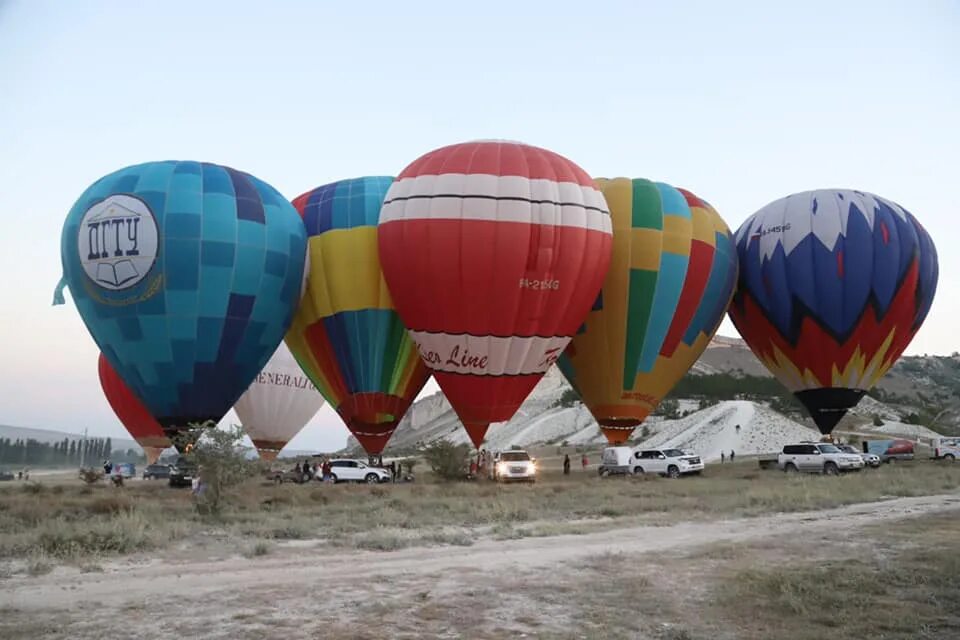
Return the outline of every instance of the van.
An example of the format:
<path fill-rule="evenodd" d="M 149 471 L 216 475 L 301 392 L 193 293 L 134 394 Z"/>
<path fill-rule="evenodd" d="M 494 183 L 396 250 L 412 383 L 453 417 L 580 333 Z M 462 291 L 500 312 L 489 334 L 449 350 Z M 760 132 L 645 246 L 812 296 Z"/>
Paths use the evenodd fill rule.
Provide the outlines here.
<path fill-rule="evenodd" d="M 631 461 L 634 450 L 628 446 L 615 446 L 605 448 L 602 453 L 601 458 L 601 463 L 598 468 L 598 472 L 600 476 L 632 473 Z"/>
<path fill-rule="evenodd" d="M 933 458 L 938 460 L 942 459 L 952 462 L 960 458 L 960 438 L 938 438 L 933 440 Z"/>

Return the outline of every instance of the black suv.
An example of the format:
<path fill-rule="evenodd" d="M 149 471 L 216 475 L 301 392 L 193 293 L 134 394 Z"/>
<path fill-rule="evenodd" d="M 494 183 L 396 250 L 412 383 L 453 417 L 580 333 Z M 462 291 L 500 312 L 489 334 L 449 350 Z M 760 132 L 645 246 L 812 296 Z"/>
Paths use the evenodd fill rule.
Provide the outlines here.
<path fill-rule="evenodd" d="M 143 472 L 142 476 L 144 480 L 153 479 L 160 479 L 169 478 L 170 474 L 170 465 L 162 464 L 152 464 L 147 466 Z"/>
<path fill-rule="evenodd" d="M 192 481 L 196 474 L 196 466 L 190 463 L 185 457 L 181 456 L 175 462 L 169 469 L 169 486 L 174 487 L 188 487 L 192 486 Z"/>

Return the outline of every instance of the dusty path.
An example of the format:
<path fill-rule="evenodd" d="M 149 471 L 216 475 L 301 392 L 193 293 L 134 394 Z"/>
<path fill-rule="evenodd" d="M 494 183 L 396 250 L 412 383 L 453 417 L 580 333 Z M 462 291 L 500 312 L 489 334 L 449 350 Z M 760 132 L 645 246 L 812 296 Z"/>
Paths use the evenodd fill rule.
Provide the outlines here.
<path fill-rule="evenodd" d="M 643 526 L 587 534 L 505 540 L 482 540 L 469 547 L 427 547 L 388 552 L 333 551 L 329 549 L 299 549 L 279 555 L 253 559 L 239 557 L 213 562 L 114 566 L 99 574 L 66 574 L 59 571 L 48 575 L 0 582 L 0 608 L 16 609 L 23 613 L 85 608 L 89 605 L 109 609 L 128 607 L 136 603 L 175 596 L 180 602 L 208 602 L 246 592 L 262 592 L 273 587 L 282 592 L 294 584 L 315 589 L 325 577 L 336 576 L 337 584 L 346 589 L 365 589 L 373 575 L 379 580 L 402 579 L 414 584 L 418 577 L 467 575 L 472 570 L 495 571 L 499 568 L 531 570 L 610 552 L 641 553 L 685 550 L 718 542 L 745 542 L 782 535 L 801 536 L 816 535 L 936 512 L 960 511 L 960 494 L 954 493 L 852 505 L 835 509 L 708 522 L 684 523 L 661 527 Z"/>

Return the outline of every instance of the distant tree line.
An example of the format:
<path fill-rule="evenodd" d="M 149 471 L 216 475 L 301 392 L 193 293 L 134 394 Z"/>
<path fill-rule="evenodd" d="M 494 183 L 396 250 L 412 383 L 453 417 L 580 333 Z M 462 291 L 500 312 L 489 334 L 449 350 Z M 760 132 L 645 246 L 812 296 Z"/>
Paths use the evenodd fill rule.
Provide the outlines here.
<path fill-rule="evenodd" d="M 113 451 L 111 438 L 67 439 L 56 442 L 42 442 L 32 439 L 22 439 L 0 438 L 0 465 L 35 466 L 80 466 L 82 460 L 85 466 L 99 466 L 104 460 L 109 459 L 114 462 L 139 462 L 144 459 L 139 452 L 133 449 L 125 451 Z"/>

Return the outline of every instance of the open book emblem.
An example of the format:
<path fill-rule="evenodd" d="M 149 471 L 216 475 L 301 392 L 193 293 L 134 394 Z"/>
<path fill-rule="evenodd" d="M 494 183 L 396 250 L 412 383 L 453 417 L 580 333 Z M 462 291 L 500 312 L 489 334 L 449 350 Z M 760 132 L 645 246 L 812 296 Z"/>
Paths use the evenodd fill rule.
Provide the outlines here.
<path fill-rule="evenodd" d="M 155 262 L 158 245 L 158 230 L 154 216 L 146 203 L 133 195 L 115 194 L 90 207 L 81 220 L 78 241 L 78 252 L 83 267 L 89 278 L 100 287 L 110 290 L 120 290 L 132 287 L 145 278 Z"/>

